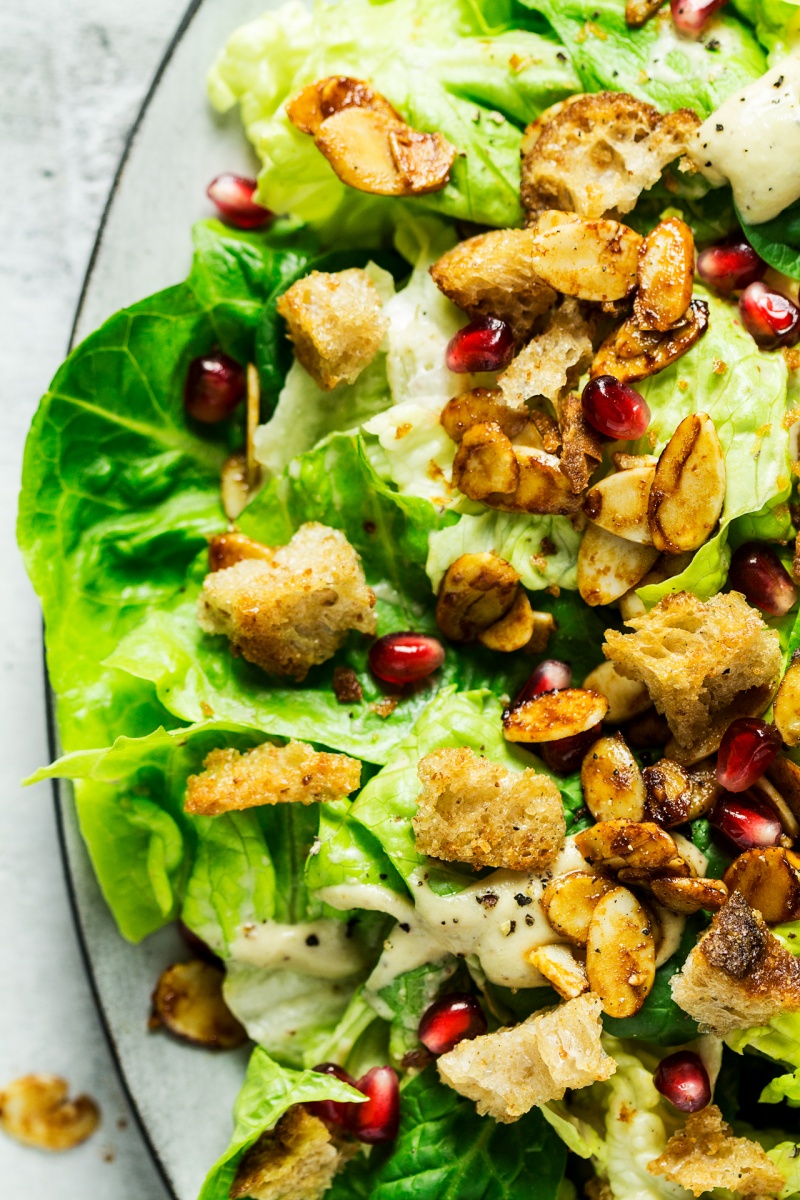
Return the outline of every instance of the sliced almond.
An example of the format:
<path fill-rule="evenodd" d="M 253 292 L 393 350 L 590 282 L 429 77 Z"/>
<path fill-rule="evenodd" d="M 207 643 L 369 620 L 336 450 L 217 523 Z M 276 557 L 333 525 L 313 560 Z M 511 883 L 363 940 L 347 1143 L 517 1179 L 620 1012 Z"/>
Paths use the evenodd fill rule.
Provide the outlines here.
<path fill-rule="evenodd" d="M 56 1152 L 69 1150 L 86 1140 L 96 1129 L 100 1121 L 100 1111 L 95 1102 L 87 1095 L 80 1095 L 73 1100 L 69 1099 L 69 1086 L 63 1078 L 47 1074 L 29 1074 L 13 1081 L 0 1091 L 0 1129 L 21 1143 L 40 1149 Z"/>
<path fill-rule="evenodd" d="M 464 433 L 453 463 L 452 482 L 459 490 L 472 499 L 482 500 L 494 493 L 506 494 L 516 491 L 519 481 L 520 473 L 512 443 L 497 423 L 492 422 L 473 426 Z"/>
<path fill-rule="evenodd" d="M 707 414 L 699 412 L 682 420 L 659 458 L 649 497 L 648 516 L 653 543 L 658 549 L 672 554 L 697 549 L 706 542 L 713 532 L 723 508 L 725 498 L 726 478 L 724 455 L 714 424 Z M 797 734 L 800 739 L 800 721 Z"/>
<path fill-rule="evenodd" d="M 688 771 L 681 765 L 668 758 L 662 758 L 660 761 L 645 768 L 643 774 L 646 797 L 647 819 L 666 829 L 678 826 L 686 822 L 692 801 L 692 782 Z"/>
<path fill-rule="evenodd" d="M 652 921 L 645 909 L 627 888 L 617 887 L 602 897 L 595 907 L 588 931 L 586 968 L 591 990 L 601 999 L 604 1012 L 613 1017 L 629 1017 L 639 1011 L 654 983 L 656 954 Z"/>
<path fill-rule="evenodd" d="M 541 903 L 549 923 L 556 933 L 577 945 L 586 945 L 590 921 L 596 905 L 602 896 L 614 889 L 615 883 L 603 877 L 580 871 L 573 871 L 555 878 L 548 883 L 541 898 Z"/>
<path fill-rule="evenodd" d="M 795 655 L 781 682 L 774 701 L 773 718 L 784 744 L 790 747 L 794 747 L 800 744 L 800 655 Z"/>
<path fill-rule="evenodd" d="M 225 460 L 222 468 L 220 480 L 220 488 L 223 510 L 230 521 L 234 521 L 241 515 L 249 500 L 248 475 L 246 454 L 240 451 L 232 454 Z"/>
<path fill-rule="evenodd" d="M 389 143 L 404 190 L 403 195 L 421 195 L 441 190 L 449 181 L 451 168 L 458 152 L 440 132 L 430 133 L 418 131 L 407 125 L 403 125 L 391 129 L 389 133 Z"/>
<path fill-rule="evenodd" d="M 625 22 L 631 28 L 640 28 L 654 15 L 663 4 L 665 0 L 627 0 L 625 11 Z"/>
<path fill-rule="evenodd" d="M 534 610 L 533 615 L 533 630 L 525 651 L 532 654 L 541 654 L 546 650 L 550 638 L 557 629 L 557 623 L 552 613 Z"/>
<path fill-rule="evenodd" d="M 641 235 L 621 223 L 605 219 L 564 221 L 561 214 L 557 224 L 537 222 L 531 249 L 533 269 L 542 280 L 558 292 L 588 301 L 605 302 L 624 298 L 635 288 Z"/>
<path fill-rule="evenodd" d="M 664 877 L 651 880 L 649 886 L 658 902 L 674 914 L 687 915 L 703 910 L 715 912 L 719 910 L 728 898 L 728 888 L 723 881 L 707 878 Z"/>
<path fill-rule="evenodd" d="M 452 398 L 445 406 L 440 417 L 441 424 L 450 438 L 456 442 L 460 442 L 467 431 L 476 425 L 494 423 L 500 427 L 505 435 L 512 440 L 520 434 L 529 423 L 529 416 L 526 411 L 510 408 L 503 402 L 501 389 L 476 388 Z"/>
<path fill-rule="evenodd" d="M 598 525 L 590 523 L 585 530 L 579 550 L 577 569 L 578 588 L 581 596 L 588 605 L 595 606 L 609 604 L 618 599 L 641 581 L 658 558 L 658 552 L 655 548 L 627 540 L 605 530 Z"/>
<path fill-rule="evenodd" d="M 366 108 L 350 107 L 337 112 L 322 122 L 315 135 L 315 143 L 342 182 L 357 190 L 377 195 L 394 196 L 408 196 L 441 190 L 449 181 L 450 171 L 457 152 L 440 133 L 419 133 L 382 112 Z"/>
<path fill-rule="evenodd" d="M 450 565 L 440 585 L 436 613 L 437 624 L 449 640 L 465 642 L 473 641 L 479 634 L 501 619 L 512 607 L 517 595 L 519 575 L 508 562 L 496 555 L 484 552 L 462 555 Z"/>
<path fill-rule="evenodd" d="M 701 300 L 693 300 L 683 320 L 673 329 L 663 333 L 640 330 L 633 315 L 629 318 L 603 342 L 594 359 L 589 373 L 592 378 L 605 374 L 613 375 L 622 382 L 635 382 L 661 371 L 688 351 L 707 330 L 709 312 L 707 304 Z"/>
<path fill-rule="evenodd" d="M 646 711 L 651 705 L 649 694 L 644 684 L 621 676 L 612 662 L 606 661 L 594 669 L 585 679 L 582 686 L 598 692 L 605 696 L 609 704 L 606 720 L 609 725 L 619 725 Z"/>
<path fill-rule="evenodd" d="M 778 755 L 767 771 L 767 777 L 777 789 L 795 816 L 800 820 L 800 766 L 783 755 Z"/>
<path fill-rule="evenodd" d="M 642 774 L 622 735 L 618 734 L 598 739 L 584 757 L 581 769 L 581 782 L 585 803 L 595 820 L 600 822 L 622 817 L 637 822 L 644 819 L 645 790 Z"/>
<path fill-rule="evenodd" d="M 402 117 L 382 95 L 371 88 L 369 84 L 356 78 L 345 76 L 330 76 L 310 84 L 286 104 L 286 113 L 289 119 L 301 132 L 315 136 L 323 121 L 346 108 L 363 108 L 378 112 L 398 123 L 403 124 Z"/>
<path fill-rule="evenodd" d="M 569 947 L 558 944 L 552 944 L 539 947 L 530 952 L 526 956 L 531 965 L 539 971 L 564 1000 L 573 999 L 587 991 L 589 986 L 586 970 L 583 964 L 577 960 Z"/>
<path fill-rule="evenodd" d="M 690 228 L 681 220 L 671 216 L 657 225 L 646 238 L 640 250 L 637 281 L 638 287 L 633 310 L 634 317 L 640 329 L 666 332 L 682 320 L 692 298 L 694 271 L 694 239 Z"/>
<path fill-rule="evenodd" d="M 767 923 L 777 924 L 800 919 L 800 856 L 790 850 L 779 847 L 748 850 L 739 856 L 728 869 L 723 878 L 730 892 L 740 891 L 752 908 L 759 910 Z"/>
<path fill-rule="evenodd" d="M 152 998 L 153 1009 L 150 1024 L 151 1030 L 162 1025 L 178 1038 L 208 1048 L 227 1050 L 236 1048 L 247 1040 L 247 1033 L 227 1007 L 222 995 L 223 972 L 218 968 L 199 959 L 167 967 L 160 977 Z"/>
<path fill-rule="evenodd" d="M 554 456 L 539 449 L 518 444 L 513 447 L 519 472 L 519 479 L 515 490 L 507 495 L 499 492 L 487 494 L 484 499 L 490 506 L 509 511 L 517 511 L 547 515 L 572 515 L 580 509 L 580 498 L 574 495 L 569 481 L 561 471 L 559 460 Z"/>
<path fill-rule="evenodd" d="M 509 612 L 497 622 L 478 635 L 478 641 L 489 649 L 508 653 L 527 647 L 534 633 L 535 625 L 534 614 L 527 595 L 521 587 Z"/>
<path fill-rule="evenodd" d="M 590 865 L 605 870 L 641 870 L 650 875 L 657 873 L 671 875 L 688 876 L 693 873 L 690 866 L 678 851 L 675 843 L 668 833 L 652 822 L 635 822 L 623 819 L 613 819 L 601 822 L 575 835 L 575 842 L 580 852 Z"/>
<path fill-rule="evenodd" d="M 568 688 L 560 691 L 540 694 L 503 713 L 504 737 L 510 742 L 542 742 L 558 740 L 584 732 L 602 721 L 608 709 L 606 698 L 588 689 Z"/>
<path fill-rule="evenodd" d="M 646 545 L 653 545 L 648 520 L 648 499 L 656 468 L 647 466 L 620 471 L 606 477 L 588 490 L 584 504 L 584 511 L 589 520 L 611 533 L 627 540 Z"/>
<path fill-rule="evenodd" d="M 618 451 L 612 454 L 612 462 L 618 471 L 622 471 L 642 468 L 655 467 L 658 461 L 658 456 L 647 454 L 640 454 L 636 455 Z"/>
<path fill-rule="evenodd" d="M 255 435 L 260 421 L 261 405 L 261 389 L 259 373 L 254 363 L 248 363 L 246 374 L 246 445 L 245 449 L 246 477 L 248 494 L 252 494 L 259 485 L 261 477 L 261 467 L 255 456 Z"/>
<path fill-rule="evenodd" d="M 240 533 L 230 532 L 212 537 L 209 541 L 209 569 L 213 572 L 226 569 L 247 558 L 270 562 L 274 555 L 274 549 L 266 546 Z"/>
<path fill-rule="evenodd" d="M 686 817 L 686 821 L 692 821 L 704 816 L 711 811 L 723 790 L 716 777 L 716 764 L 714 759 L 705 759 L 688 768 L 691 785 L 690 801 Z"/>

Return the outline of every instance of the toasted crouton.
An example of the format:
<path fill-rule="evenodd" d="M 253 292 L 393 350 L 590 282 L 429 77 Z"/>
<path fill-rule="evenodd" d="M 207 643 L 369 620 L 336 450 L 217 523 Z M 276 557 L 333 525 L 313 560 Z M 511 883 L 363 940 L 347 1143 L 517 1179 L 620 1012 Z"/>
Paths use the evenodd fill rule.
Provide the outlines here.
<path fill-rule="evenodd" d="M 303 742 L 291 741 L 287 745 L 277 746 L 267 742 L 243 754 L 233 748 L 215 749 L 204 760 L 202 773 L 188 777 L 185 805 L 186 812 L 209 816 L 263 805 L 322 802 L 340 799 L 356 790 L 360 784 L 361 763 L 343 754 L 319 752 Z"/>
<path fill-rule="evenodd" d="M 763 1025 L 781 1012 L 800 1011 L 800 960 L 791 954 L 770 931 L 760 913 L 749 905 L 740 892 L 736 891 L 714 917 L 710 927 L 690 953 L 680 973 L 673 977 L 671 984 L 674 1001 L 702 1026 L 720 1037 L 735 1029 Z"/>
<path fill-rule="evenodd" d="M 767 708 L 778 684 L 782 662 L 778 633 L 767 628 L 761 615 L 737 593 L 720 594 L 705 603 L 687 591 L 667 595 L 651 611 L 626 622 L 632 633 L 607 630 L 604 653 L 622 676 L 644 683 L 657 710 L 665 715 L 677 745 L 670 748 L 670 757 L 692 762 L 692 749 L 708 744 L 707 754 L 717 747 L 725 729 L 735 717 L 760 715 Z"/>
<path fill-rule="evenodd" d="M 302 1105 L 295 1105 L 286 1112 L 274 1129 L 265 1132 L 242 1158 L 229 1193 L 231 1200 L 319 1200 L 331 1185 L 335 1176 L 358 1151 L 357 1144 L 338 1139 L 319 1118 L 308 1113 Z"/>
<path fill-rule="evenodd" d="M 577 1089 L 610 1077 L 616 1071 L 616 1062 L 602 1050 L 599 999 L 589 992 L 545 1012 L 536 1013 L 518 1026 L 460 1042 L 456 1047 L 438 1058 L 437 1067 L 442 1080 L 460 1094 L 476 1101 L 478 1113 L 504 1123 L 512 1123 L 532 1108 L 563 1097 L 567 1089 Z"/>
<path fill-rule="evenodd" d="M 650 105 L 625 93 L 602 92 L 584 95 L 555 113 L 532 145 L 523 141 L 521 201 L 531 219 L 547 209 L 559 209 L 590 218 L 600 218 L 608 213 L 625 214 L 633 209 L 641 192 L 657 183 L 665 166 L 685 152 L 689 138 L 700 123 L 694 111 L 682 109 L 664 116 Z"/>
<path fill-rule="evenodd" d="M 772 1162 L 759 1144 L 745 1137 L 735 1137 L 731 1128 L 722 1118 L 719 1108 L 715 1105 L 710 1105 L 690 1115 L 684 1127 L 670 1138 L 663 1153 L 648 1164 L 648 1171 L 690 1190 L 696 1196 L 719 1189 L 727 1189 L 744 1196 L 776 1196 L 784 1190 L 786 1183 L 784 1175 Z"/>
<path fill-rule="evenodd" d="M 427 754 L 419 763 L 418 774 L 423 786 L 413 824 L 417 848 L 423 853 L 446 860 L 467 862 L 476 868 L 491 866 L 523 871 L 541 869 L 553 859 L 563 844 L 565 833 L 565 821 L 560 793 L 552 780 L 530 768 L 518 773 L 478 756 L 468 748 L 447 748 Z"/>
<path fill-rule="evenodd" d="M 478 235 L 460 243 L 440 258 L 430 269 L 435 283 L 450 300 L 472 317 L 493 316 L 504 320 L 509 324 L 516 339 L 522 341 L 529 337 L 537 318 L 551 307 L 556 299 L 556 293 L 538 277 L 533 268 L 531 258 L 533 235 L 530 230 L 504 229 Z"/>
<path fill-rule="evenodd" d="M 278 300 L 278 311 L 286 321 L 297 358 L 321 389 L 330 390 L 341 382 L 352 383 L 372 360 L 379 349 L 387 324 L 379 294 L 367 272 L 359 268 L 351 268 L 336 273 L 312 272 L 292 285 Z"/>
<path fill-rule="evenodd" d="M 350 629 L 373 635 L 376 628 L 375 595 L 366 584 L 359 557 L 342 532 L 312 521 L 300 527 L 287 545 L 276 549 L 270 561 L 245 560 L 206 576 L 198 603 L 198 621 L 204 632 L 228 636 L 232 650 L 266 671 L 303 680 L 311 666 L 327 661 L 343 644 Z"/>
<path fill-rule="evenodd" d="M 574 385 L 591 360 L 592 348 L 588 327 L 581 315 L 578 303 L 569 297 L 552 314 L 544 331 L 529 341 L 497 380 L 505 404 L 512 408 L 524 409 L 526 400 L 542 396 L 555 403 L 564 391 Z"/>

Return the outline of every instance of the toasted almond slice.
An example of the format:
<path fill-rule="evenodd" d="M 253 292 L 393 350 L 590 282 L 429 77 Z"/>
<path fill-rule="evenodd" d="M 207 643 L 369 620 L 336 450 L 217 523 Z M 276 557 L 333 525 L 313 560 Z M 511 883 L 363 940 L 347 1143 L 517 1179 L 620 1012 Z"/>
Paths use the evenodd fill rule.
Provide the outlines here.
<path fill-rule="evenodd" d="M 519 575 L 505 560 L 491 553 L 463 554 L 450 565 L 440 585 L 436 613 L 437 624 L 445 636 L 454 641 L 472 642 L 477 635 L 501 619 L 512 607 L 517 595 Z"/>
<path fill-rule="evenodd" d="M 800 744 L 800 655 L 796 654 L 781 682 L 774 703 L 774 722 L 785 745 L 794 747 Z"/>
<path fill-rule="evenodd" d="M 534 611 L 532 615 L 534 625 L 532 634 L 526 647 L 526 652 L 533 654 L 541 654 L 546 650 L 550 637 L 557 629 L 557 623 L 552 613 L 546 612 Z"/>
<path fill-rule="evenodd" d="M 575 842 L 580 852 L 590 865 L 609 870 L 641 870 L 645 872 L 685 876 L 693 874 L 690 866 L 678 851 L 672 837 L 653 822 L 634 822 L 623 818 L 601 822 L 575 835 Z"/>
<path fill-rule="evenodd" d="M 235 521 L 247 505 L 249 498 L 247 463 L 246 453 L 241 452 L 235 452 L 226 459 L 222 468 L 220 480 L 220 487 L 223 510 L 230 521 Z"/>
<path fill-rule="evenodd" d="M 447 184 L 456 151 L 441 134 L 420 133 L 396 122 L 384 113 L 366 108 L 350 107 L 337 112 L 322 122 L 315 136 L 315 144 L 328 161 L 341 181 L 357 190 L 377 195 L 394 196 L 407 196 L 440 190 Z"/>
<path fill-rule="evenodd" d="M 640 250 L 638 269 L 638 289 L 632 312 L 640 329 L 666 332 L 683 319 L 692 298 L 694 270 L 694 242 L 691 230 L 683 221 L 671 216 L 655 227 L 646 238 Z"/>
<path fill-rule="evenodd" d="M 494 493 L 506 494 L 515 492 L 519 483 L 520 473 L 512 443 L 496 422 L 472 425 L 464 434 L 453 463 L 452 483 L 463 493 L 474 500 L 482 500 Z"/>
<path fill-rule="evenodd" d="M 584 511 L 589 520 L 611 533 L 624 539 L 645 545 L 653 545 L 648 520 L 648 500 L 656 468 L 647 466 L 623 470 L 608 476 L 588 490 L 584 505 Z"/>
<path fill-rule="evenodd" d="M 687 915 L 703 910 L 715 912 L 719 910 L 728 898 L 728 887 L 721 880 L 706 878 L 664 877 L 651 880 L 649 886 L 659 903 L 673 913 Z"/>
<path fill-rule="evenodd" d="M 752 908 L 760 911 L 765 921 L 770 924 L 777 924 L 800 919 L 800 856 L 790 850 L 780 847 L 751 849 L 740 855 L 730 866 L 723 877 L 724 881 L 731 893 L 739 890 Z"/>
<path fill-rule="evenodd" d="M 261 478 L 261 467 L 255 456 L 255 435 L 260 421 L 261 405 L 261 389 L 259 373 L 254 363 L 248 363 L 246 374 L 246 445 L 245 450 L 246 472 L 246 481 L 249 495 L 257 488 Z"/>
<path fill-rule="evenodd" d="M 603 342 L 594 359 L 589 373 L 592 378 L 609 373 L 623 382 L 635 382 L 661 371 L 688 351 L 705 332 L 708 326 L 708 306 L 703 300 L 693 300 L 683 320 L 673 329 L 664 333 L 643 331 L 638 326 L 633 315 L 629 318 Z"/>
<path fill-rule="evenodd" d="M 301 132 L 315 136 L 323 121 L 346 108 L 363 108 L 378 112 L 399 124 L 404 124 L 402 117 L 384 97 L 363 81 L 349 76 L 330 76 L 310 84 L 286 104 L 286 113 L 289 119 Z"/>
<path fill-rule="evenodd" d="M 641 236 L 621 223 L 608 219 L 563 221 L 563 214 L 555 224 L 539 218 L 531 248 L 533 269 L 542 280 L 557 291 L 584 300 L 602 302 L 618 300 L 627 296 L 635 287 Z"/>
<path fill-rule="evenodd" d="M 668 758 L 662 758 L 660 761 L 645 768 L 643 774 L 646 797 L 647 819 L 667 829 L 681 825 L 689 819 L 688 815 L 692 800 L 692 782 L 688 772 L 683 766 Z"/>
<path fill-rule="evenodd" d="M 782 755 L 778 755 L 767 771 L 767 777 L 777 789 L 795 816 L 800 819 L 800 767 L 791 760 Z"/>
<path fill-rule="evenodd" d="M 247 1040 L 246 1032 L 227 1007 L 222 995 L 223 971 L 199 959 L 169 966 L 160 977 L 152 998 L 153 1012 L 150 1022 L 150 1029 L 163 1025 L 176 1037 L 204 1047 L 227 1050 L 236 1048 Z"/>
<path fill-rule="evenodd" d="M 712 419 L 705 412 L 691 415 L 682 420 L 659 458 L 649 497 L 648 516 L 653 543 L 658 549 L 672 554 L 697 549 L 706 542 L 714 530 L 724 505 L 726 485 L 725 459 Z M 800 739 L 800 721 L 797 734 Z"/>
<path fill-rule="evenodd" d="M 505 712 L 503 716 L 504 737 L 510 742 L 542 742 L 558 740 L 584 732 L 602 721 L 608 709 L 608 703 L 605 697 L 587 689 L 570 688 L 559 691 L 540 694 Z"/>
<path fill-rule="evenodd" d="M 716 777 L 716 764 L 714 759 L 705 759 L 688 768 L 691 787 L 689 806 L 686 817 L 686 821 L 692 821 L 704 816 L 709 813 L 720 796 L 723 790 Z"/>
<path fill-rule="evenodd" d="M 100 1121 L 100 1111 L 95 1102 L 87 1095 L 81 1095 L 70 1101 L 68 1084 L 62 1077 L 46 1074 L 30 1074 L 17 1079 L 0 1090 L 0 1129 L 20 1142 L 39 1149 L 57 1152 L 71 1149 L 86 1140 L 96 1129 Z"/>
<path fill-rule="evenodd" d="M 651 705 L 649 694 L 644 684 L 619 675 L 613 663 L 607 660 L 594 669 L 583 682 L 583 687 L 596 691 L 605 696 L 609 703 L 609 707 L 606 717 L 607 724 L 617 725 L 627 721 L 646 711 Z"/>
<path fill-rule="evenodd" d="M 800 822 L 781 794 L 767 778 L 763 776 L 752 786 L 752 790 L 773 808 L 780 820 L 785 834 L 794 839 L 800 836 Z"/>
<path fill-rule="evenodd" d="M 604 877 L 581 871 L 575 871 L 555 877 L 547 885 L 540 900 L 549 923 L 556 933 L 577 945 L 586 945 L 590 921 L 596 905 L 602 896 L 614 889 L 615 884 Z"/>
<path fill-rule="evenodd" d="M 421 195 L 441 190 L 449 181 L 452 166 L 457 154 L 456 150 L 441 133 L 419 132 L 406 124 L 389 130 L 389 143 L 400 177 L 406 188 L 405 194 Z"/>
<path fill-rule="evenodd" d="M 638 584 L 657 560 L 658 552 L 655 548 L 627 540 L 605 530 L 598 525 L 590 523 L 585 530 L 579 550 L 577 569 L 578 589 L 585 602 L 591 606 L 609 604 L 616 600 Z"/>
<path fill-rule="evenodd" d="M 623 737 L 618 734 L 598 739 L 584 757 L 581 769 L 581 782 L 585 802 L 595 820 L 600 821 L 622 818 L 638 822 L 644 819 L 645 789 L 641 772 Z"/>
<path fill-rule="evenodd" d="M 627 888 L 617 887 L 602 897 L 595 907 L 588 931 L 586 968 L 591 990 L 601 999 L 604 1011 L 612 1017 L 628 1017 L 639 1011 L 654 983 L 656 954 L 652 921 L 645 909 Z"/>
<path fill-rule="evenodd" d="M 631 28 L 640 28 L 654 15 L 663 4 L 665 0 L 627 0 L 625 11 L 626 24 Z"/>
<path fill-rule="evenodd" d="M 589 986 L 586 970 L 583 964 L 577 960 L 569 947 L 558 944 L 551 944 L 536 948 L 527 954 L 528 961 L 544 976 L 558 994 L 565 1000 L 573 999 L 587 991 Z"/>
<path fill-rule="evenodd" d="M 552 455 L 532 447 L 516 445 L 514 451 L 519 471 L 519 481 L 515 491 L 509 495 L 498 493 L 485 496 L 485 502 L 492 506 L 506 510 L 551 515 L 568 515 L 576 513 L 580 509 L 581 499 L 573 494 L 570 482 L 560 470 L 559 460 Z"/>
<path fill-rule="evenodd" d="M 655 468 L 658 462 L 658 457 L 650 454 L 641 454 L 635 455 L 617 451 L 612 454 L 612 462 L 618 471 L 622 471 L 650 467 Z"/>
<path fill-rule="evenodd" d="M 452 398 L 445 406 L 440 417 L 441 424 L 450 438 L 454 441 L 460 443 L 466 432 L 474 426 L 496 423 L 508 438 L 513 439 L 523 432 L 529 421 L 529 414 L 525 411 L 510 408 L 503 402 L 502 393 L 499 388 L 476 388 Z"/>
<path fill-rule="evenodd" d="M 213 572 L 225 569 L 247 559 L 253 559 L 270 562 L 274 555 L 274 549 L 266 546 L 240 533 L 228 532 L 211 538 L 209 542 L 209 569 Z"/>
<path fill-rule="evenodd" d="M 528 646 L 533 635 L 535 626 L 534 615 L 527 595 L 521 587 L 509 612 L 497 622 L 478 635 L 478 641 L 489 649 L 504 652 L 512 652 Z"/>

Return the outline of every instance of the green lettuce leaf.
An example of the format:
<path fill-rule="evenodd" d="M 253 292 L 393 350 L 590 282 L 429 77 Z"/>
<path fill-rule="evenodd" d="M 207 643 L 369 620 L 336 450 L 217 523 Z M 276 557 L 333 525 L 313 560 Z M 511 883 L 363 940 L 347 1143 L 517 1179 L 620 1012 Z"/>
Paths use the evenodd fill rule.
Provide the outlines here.
<path fill-rule="evenodd" d="M 796 1200 L 800 1193 L 800 1142 L 794 1141 L 785 1141 L 767 1150 L 767 1155 L 786 1178 L 786 1185 L 777 1200 Z"/>
<path fill-rule="evenodd" d="M 577 590 L 577 557 L 581 537 L 567 517 L 507 513 L 489 510 L 477 515 L 464 513 L 457 522 L 431 535 L 427 569 L 433 588 L 437 589 L 448 566 L 463 553 L 493 552 L 505 559 L 519 572 L 523 585 L 531 591 L 540 591 L 551 586 L 573 590 Z"/>
<path fill-rule="evenodd" d="M 791 1106 L 800 1106 L 800 1013 L 782 1013 L 772 1019 L 766 1026 L 734 1031 L 725 1038 L 726 1044 L 740 1055 L 749 1049 L 793 1068 L 789 1073 L 772 1079 L 763 1090 L 759 1100 L 764 1103 L 778 1103 L 786 1099 Z"/>
<path fill-rule="evenodd" d="M 763 224 L 753 225 L 741 220 L 743 231 L 747 239 L 760 256 L 771 266 L 783 274 L 794 279 L 800 279 L 800 201 L 796 201 L 777 216 Z M 800 9 L 794 9 L 795 13 L 800 13 Z"/>
<path fill-rule="evenodd" d="M 770 53 L 770 63 L 772 64 L 789 52 L 796 43 L 800 27 L 800 9 L 796 0 L 732 0 L 731 7 L 740 13 L 754 26 L 759 41 Z"/>
<path fill-rule="evenodd" d="M 689 953 L 696 943 L 703 922 L 696 917 L 687 919 L 680 946 L 674 955 L 656 971 L 655 982 L 641 1009 L 632 1017 L 616 1018 L 603 1015 L 603 1028 L 613 1037 L 630 1039 L 661 1046 L 673 1046 L 685 1043 L 698 1036 L 698 1024 L 673 1001 L 671 991 L 671 980 L 681 969 Z"/>
<path fill-rule="evenodd" d="M 377 994 L 365 991 L 366 999 L 379 1015 L 390 1022 L 389 1053 L 391 1063 L 398 1069 L 408 1066 L 407 1056 L 424 1051 L 418 1036 L 418 1029 L 422 1015 L 427 1009 L 445 990 L 453 991 L 458 989 L 446 986 L 458 969 L 459 963 L 454 956 L 443 961 L 427 963 L 396 976 L 389 985 L 380 990 Z"/>

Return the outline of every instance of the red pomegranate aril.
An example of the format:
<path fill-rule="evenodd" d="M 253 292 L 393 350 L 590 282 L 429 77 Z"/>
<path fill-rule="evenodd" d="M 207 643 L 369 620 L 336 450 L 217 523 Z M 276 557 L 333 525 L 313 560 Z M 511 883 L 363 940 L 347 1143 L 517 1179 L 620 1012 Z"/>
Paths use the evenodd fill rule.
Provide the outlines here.
<path fill-rule="evenodd" d="M 413 632 L 402 632 L 382 636 L 371 646 L 369 653 L 369 666 L 375 676 L 386 683 L 400 685 L 424 679 L 441 666 L 445 657 L 445 651 L 441 643 L 434 637 Z"/>
<path fill-rule="evenodd" d="M 189 366 L 184 389 L 184 405 L 189 416 L 205 424 L 215 424 L 229 417 L 245 396 L 246 387 L 245 374 L 240 364 L 223 353 L 215 352 L 193 359 Z"/>
<path fill-rule="evenodd" d="M 711 823 L 741 851 L 759 848 L 773 847 L 779 844 L 783 832 L 781 823 L 775 812 L 768 803 L 750 794 L 743 796 L 729 793 L 722 796 L 713 809 L 709 819 Z"/>
<path fill-rule="evenodd" d="M 766 264 L 746 241 L 719 244 L 708 247 L 699 254 L 697 262 L 697 272 L 704 283 L 723 295 L 746 288 L 749 284 L 760 280 L 766 270 Z"/>
<path fill-rule="evenodd" d="M 306 1106 L 307 1110 L 329 1124 L 344 1126 L 348 1124 L 351 1110 L 355 1103 L 327 1100 L 308 1102 Z M 333 1076 L 356 1089 L 357 1085 L 354 1080 L 344 1068 L 333 1062 L 326 1062 L 313 1067 L 315 1072 Z"/>
<path fill-rule="evenodd" d="M 747 790 L 761 778 L 780 749 L 781 739 L 776 727 L 758 718 L 738 718 L 729 726 L 722 740 L 718 754 L 716 772 L 717 781 L 730 793 L 740 793 Z"/>
<path fill-rule="evenodd" d="M 437 1001 L 426 1010 L 419 1023 L 418 1032 L 419 1039 L 426 1048 L 436 1056 L 446 1053 L 462 1040 L 471 1039 L 485 1033 L 487 1029 L 487 1021 L 481 1005 L 475 996 L 461 993 L 448 995 Z"/>
<path fill-rule="evenodd" d="M 602 736 L 602 724 L 599 723 L 590 729 L 569 737 L 539 744 L 536 751 L 549 769 L 558 774 L 570 774 L 579 769 L 588 750 L 598 738 Z"/>
<path fill-rule="evenodd" d="M 507 367 L 514 355 L 516 345 L 508 323 L 493 317 L 480 317 L 471 321 L 456 333 L 447 346 L 446 361 L 448 369 L 457 374 L 499 371 Z"/>
<path fill-rule="evenodd" d="M 572 678 L 572 671 L 569 664 L 557 659 L 545 659 L 537 666 L 514 700 L 515 707 L 545 692 L 565 690 L 571 686 Z"/>
<path fill-rule="evenodd" d="M 247 230 L 261 227 L 274 219 L 274 214 L 256 202 L 253 198 L 257 188 L 257 182 L 232 173 L 223 173 L 215 178 L 207 188 L 207 194 L 227 222 L 236 227 Z"/>
<path fill-rule="evenodd" d="M 348 1128 L 361 1141 L 370 1144 L 378 1144 L 395 1140 L 398 1131 L 400 1111 L 398 1078 L 395 1070 L 387 1065 L 373 1068 L 356 1083 L 356 1088 L 368 1097 L 365 1103 L 352 1103 L 348 1119 Z"/>
<path fill-rule="evenodd" d="M 798 596 L 798 588 L 773 550 L 763 543 L 749 542 L 737 548 L 732 557 L 728 578 L 730 586 L 744 595 L 748 603 L 773 616 L 784 616 L 796 603 Z"/>
<path fill-rule="evenodd" d="M 744 290 L 738 302 L 743 325 L 762 349 L 773 349 L 783 346 L 793 346 L 800 338 L 800 309 L 787 297 L 769 288 L 763 282 L 755 281 Z"/>
<path fill-rule="evenodd" d="M 633 388 L 610 375 L 601 375 L 589 381 L 582 394 L 582 405 L 584 416 L 594 429 L 608 437 L 617 440 L 634 440 L 644 435 L 650 422 L 650 410 L 643 397 Z"/>
<path fill-rule="evenodd" d="M 680 1112 L 693 1113 L 707 1106 L 711 1100 L 711 1086 L 707 1071 L 699 1055 L 691 1051 L 679 1051 L 667 1057 L 660 1062 L 653 1077 L 654 1087 Z"/>
<path fill-rule="evenodd" d="M 711 16 L 724 6 L 727 0 L 671 0 L 670 6 L 673 22 L 679 31 L 690 36 L 695 36 L 700 33 Z"/>

